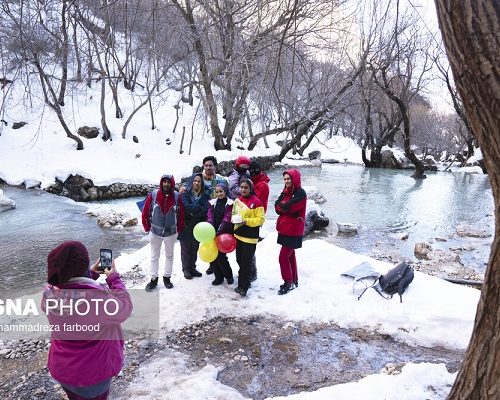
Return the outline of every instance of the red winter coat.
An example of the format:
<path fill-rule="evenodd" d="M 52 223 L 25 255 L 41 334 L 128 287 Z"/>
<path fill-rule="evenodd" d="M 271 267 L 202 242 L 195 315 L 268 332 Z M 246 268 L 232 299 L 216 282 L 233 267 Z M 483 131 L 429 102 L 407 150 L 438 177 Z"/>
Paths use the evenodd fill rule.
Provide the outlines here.
<path fill-rule="evenodd" d="M 163 214 L 167 214 L 170 209 L 174 206 L 175 198 L 174 192 L 175 182 L 173 175 L 170 175 L 170 181 L 172 192 L 167 196 L 162 189 L 162 183 L 166 178 L 162 176 L 156 198 L 156 202 L 160 207 Z M 150 224 L 151 215 L 150 215 L 152 196 L 152 192 L 148 194 L 148 195 L 142 211 L 142 221 L 145 232 L 149 232 L 151 228 L 151 222 Z M 181 197 L 179 194 L 178 199 L 177 232 L 181 232 L 184 228 L 184 209 Z"/>
<path fill-rule="evenodd" d="M 307 197 L 306 192 L 302 189 L 300 171 L 293 169 L 285 171 L 283 174 L 289 174 L 293 183 L 290 189 L 285 187 L 275 204 L 275 209 L 277 214 L 279 215 L 276 226 L 278 233 L 289 236 L 302 236 L 304 232 Z"/>
<path fill-rule="evenodd" d="M 255 176 L 251 177 L 252 182 L 254 185 L 254 191 L 256 196 L 261 202 L 264 208 L 264 211 L 267 212 L 269 193 L 269 183 L 270 179 L 263 171 L 261 173 Z"/>

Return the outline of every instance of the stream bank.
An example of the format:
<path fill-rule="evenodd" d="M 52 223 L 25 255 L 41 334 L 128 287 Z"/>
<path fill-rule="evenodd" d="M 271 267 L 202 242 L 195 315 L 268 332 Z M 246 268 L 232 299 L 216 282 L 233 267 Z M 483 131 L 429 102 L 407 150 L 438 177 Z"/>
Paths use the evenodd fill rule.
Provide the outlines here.
<path fill-rule="evenodd" d="M 188 355 L 191 371 L 197 371 L 209 363 L 221 368 L 217 378 L 221 383 L 233 387 L 246 397 L 259 400 L 275 396 L 282 396 L 358 380 L 375 373 L 398 374 L 407 362 L 445 363 L 449 372 L 456 372 L 465 353 L 456 351 L 439 348 L 412 347 L 396 341 L 389 336 L 358 329 L 342 329 L 333 324 L 292 322 L 258 316 L 247 318 L 221 316 L 171 332 L 164 338 L 158 341 L 126 341 L 126 364 L 122 375 L 116 378 L 112 387 L 110 399 L 126 396 L 140 366 L 163 357 L 164 349 Z M 51 400 L 64 399 L 62 389 L 50 376 L 46 368 L 46 350 L 30 352 L 20 359 L 0 359 L 0 398 L 7 400 L 37 398 Z M 167 357 L 164 368 L 168 368 Z"/>

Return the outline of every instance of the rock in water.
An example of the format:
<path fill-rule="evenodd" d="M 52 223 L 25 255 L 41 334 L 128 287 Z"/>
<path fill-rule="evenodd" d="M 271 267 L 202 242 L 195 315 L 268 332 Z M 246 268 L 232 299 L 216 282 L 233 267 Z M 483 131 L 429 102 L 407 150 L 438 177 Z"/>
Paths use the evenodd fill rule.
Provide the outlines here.
<path fill-rule="evenodd" d="M 0 189 L 0 212 L 8 211 L 9 210 L 14 209 L 16 208 L 16 204 L 14 201 L 3 194 L 3 190 Z"/>
<path fill-rule="evenodd" d="M 33 179 L 28 179 L 24 181 L 25 188 L 28 189 L 40 188 L 41 184 L 41 182 Z"/>
<path fill-rule="evenodd" d="M 337 225 L 339 233 L 346 234 L 356 234 L 358 231 L 358 225 L 351 223 L 347 223 L 337 222 Z"/>
<path fill-rule="evenodd" d="M 304 236 L 314 230 L 317 230 L 325 228 L 329 225 L 329 218 L 327 217 L 321 212 L 318 213 L 315 209 L 307 213 L 305 223 Z"/>

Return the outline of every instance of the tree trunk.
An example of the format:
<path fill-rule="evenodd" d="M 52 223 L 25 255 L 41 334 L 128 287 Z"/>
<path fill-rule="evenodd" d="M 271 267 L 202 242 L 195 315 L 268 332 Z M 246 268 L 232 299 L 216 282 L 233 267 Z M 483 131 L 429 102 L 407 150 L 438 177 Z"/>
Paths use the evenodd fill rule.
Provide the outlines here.
<path fill-rule="evenodd" d="M 374 149 L 373 143 L 374 145 L 373 130 L 373 124 L 371 114 L 371 104 L 369 100 L 364 99 L 363 105 L 367 104 L 366 105 L 366 109 L 363 108 L 365 112 L 366 117 L 365 118 L 365 127 L 364 131 L 365 135 L 364 134 L 365 139 L 362 148 L 362 161 L 366 167 L 374 167 L 373 163 L 367 159 L 366 154 L 366 150 L 369 145 L 372 153 Z"/>
<path fill-rule="evenodd" d="M 101 126 L 103 130 L 103 135 L 102 137 L 103 141 L 108 141 L 106 140 L 111 139 L 111 135 L 108 127 L 107 126 L 106 120 L 105 103 L 105 92 L 106 88 L 105 79 L 105 75 L 103 71 L 101 73 L 101 93 L 100 106 L 101 122 Z"/>
<path fill-rule="evenodd" d="M 61 56 L 61 66 L 62 72 L 60 89 L 58 99 L 57 101 L 60 106 L 64 106 L 65 102 L 64 102 L 67 83 L 68 73 L 68 62 L 69 42 L 68 33 L 67 10 L 67 0 L 63 0 L 62 4 L 61 19 L 61 28 L 63 39 L 62 43 Z"/>
<path fill-rule="evenodd" d="M 82 140 L 77 136 L 73 134 L 65 122 L 63 114 L 60 106 L 57 101 L 57 97 L 55 91 L 50 82 L 49 79 L 43 70 L 40 64 L 36 55 L 34 55 L 35 60 L 33 62 L 38 72 L 40 79 L 44 96 L 45 103 L 55 112 L 68 138 L 74 140 L 77 144 L 77 150 L 83 150 L 84 148 Z"/>
<path fill-rule="evenodd" d="M 115 79 L 113 78 L 109 78 L 109 85 L 112 92 L 113 99 L 115 106 L 115 117 L 116 119 L 120 119 L 123 117 L 123 113 L 119 105 L 118 90 L 118 82 L 111 82 L 112 79 Z"/>
<path fill-rule="evenodd" d="M 399 99 L 398 105 L 400 109 L 403 119 L 403 134 L 405 155 L 414 165 L 416 169 L 412 176 L 413 178 L 418 179 L 425 179 L 426 177 L 423 163 L 422 163 L 411 149 L 410 126 L 408 111 L 406 105 Z"/>
<path fill-rule="evenodd" d="M 77 15 L 78 14 L 74 13 L 73 18 L 73 32 L 72 37 L 73 43 L 73 47 L 75 54 L 75 59 L 77 64 L 76 77 L 77 81 L 80 82 L 82 81 L 82 65 L 80 53 L 80 47 L 78 43 L 77 28 L 78 25 L 77 20 Z"/>
<path fill-rule="evenodd" d="M 448 399 L 500 399 L 500 220 L 500 137 L 499 133 L 500 119 L 500 53 L 500 38 L 498 34 L 500 23 L 500 8 L 496 0 L 463 0 L 459 3 L 445 0 L 436 0 L 436 4 L 440 27 L 458 91 L 463 101 L 465 110 L 473 132 L 482 150 L 489 174 L 495 205 L 495 236 L 480 298 L 473 332 L 466 355 Z"/>

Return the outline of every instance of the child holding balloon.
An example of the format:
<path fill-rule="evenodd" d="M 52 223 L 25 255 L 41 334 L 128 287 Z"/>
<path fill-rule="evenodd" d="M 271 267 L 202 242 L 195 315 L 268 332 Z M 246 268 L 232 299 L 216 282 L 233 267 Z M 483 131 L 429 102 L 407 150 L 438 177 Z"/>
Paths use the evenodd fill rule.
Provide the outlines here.
<path fill-rule="evenodd" d="M 210 267 L 213 267 L 215 278 L 211 285 L 221 285 L 224 281 L 225 277 L 228 284 L 233 284 L 234 280 L 231 267 L 228 260 L 226 253 L 233 251 L 236 246 L 236 241 L 232 235 L 232 225 L 231 220 L 233 201 L 228 196 L 228 186 L 224 183 L 218 183 L 215 188 L 215 192 L 216 198 L 209 201 L 209 206 L 207 216 L 207 221 L 214 226 L 216 233 L 216 237 L 215 241 L 219 251 L 216 259 L 210 263 Z"/>
<path fill-rule="evenodd" d="M 253 188 L 253 182 L 249 179 L 242 179 L 240 182 L 240 197 L 234 201 L 232 221 L 234 224 L 234 235 L 237 241 L 236 250 L 236 257 L 239 267 L 238 285 L 235 291 L 242 296 L 246 296 L 250 283 L 251 265 L 259 238 L 259 230 L 265 221 L 265 213 L 264 208 L 261 202 L 255 195 Z"/>

